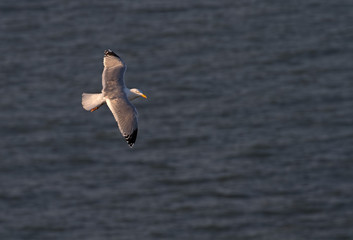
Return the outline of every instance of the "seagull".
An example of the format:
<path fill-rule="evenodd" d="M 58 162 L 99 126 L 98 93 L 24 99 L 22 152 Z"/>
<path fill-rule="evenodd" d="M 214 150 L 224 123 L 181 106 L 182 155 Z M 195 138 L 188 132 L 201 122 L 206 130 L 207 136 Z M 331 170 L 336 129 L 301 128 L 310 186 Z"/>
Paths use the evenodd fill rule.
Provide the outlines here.
<path fill-rule="evenodd" d="M 119 56 L 111 50 L 109 49 L 104 51 L 104 56 L 103 61 L 104 69 L 102 75 L 102 85 L 103 87 L 101 93 L 82 93 L 82 105 L 85 110 L 93 112 L 106 103 L 113 115 L 118 125 L 118 128 L 130 147 L 133 147 L 136 140 L 138 129 L 138 114 L 136 108 L 132 105 L 131 101 L 139 97 L 148 98 L 138 89 L 134 88 L 130 89 L 125 86 L 124 80 L 124 76 L 127 66 Z"/>

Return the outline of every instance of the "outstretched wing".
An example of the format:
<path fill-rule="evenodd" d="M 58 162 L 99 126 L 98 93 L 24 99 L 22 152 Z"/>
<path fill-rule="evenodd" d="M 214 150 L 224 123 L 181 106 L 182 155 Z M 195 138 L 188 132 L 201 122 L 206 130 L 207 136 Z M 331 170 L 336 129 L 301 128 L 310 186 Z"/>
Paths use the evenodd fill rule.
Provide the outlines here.
<path fill-rule="evenodd" d="M 106 99 L 106 102 L 109 108 L 113 114 L 116 121 L 117 121 L 119 129 L 121 133 L 124 137 L 131 148 L 133 146 L 136 140 L 138 129 L 138 125 L 137 112 L 134 106 L 130 103 L 126 97 L 124 98 L 110 99 Z"/>
<path fill-rule="evenodd" d="M 121 97 L 125 94 L 123 90 L 125 86 L 124 79 L 124 74 L 126 70 L 126 65 L 119 56 L 109 49 L 104 51 L 104 60 L 103 58 L 104 69 L 102 75 L 102 83 L 103 87 L 102 91 L 104 96 L 111 98 L 117 97 Z"/>

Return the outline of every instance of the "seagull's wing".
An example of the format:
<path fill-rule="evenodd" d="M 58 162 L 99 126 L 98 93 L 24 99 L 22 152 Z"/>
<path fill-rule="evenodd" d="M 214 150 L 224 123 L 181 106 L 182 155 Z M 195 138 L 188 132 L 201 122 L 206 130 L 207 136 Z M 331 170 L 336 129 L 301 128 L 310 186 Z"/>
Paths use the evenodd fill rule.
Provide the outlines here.
<path fill-rule="evenodd" d="M 124 91 L 125 86 L 124 79 L 124 74 L 126 70 L 126 65 L 119 56 L 109 49 L 104 52 L 104 69 L 102 75 L 102 83 L 103 87 L 102 92 L 107 104 L 114 116 L 114 117 L 118 124 L 119 129 L 121 133 L 125 138 L 128 144 L 132 147 L 136 140 L 138 128 L 137 112 L 134 106 L 130 102 L 127 97 Z"/>
<path fill-rule="evenodd" d="M 131 147 L 133 146 L 136 140 L 138 129 L 138 125 L 137 112 L 135 108 L 129 101 L 126 97 L 125 98 L 107 99 L 106 102 L 109 108 L 113 114 L 116 121 L 117 121 L 119 129 L 121 133 L 125 138 L 127 142 L 130 146 Z"/>
<path fill-rule="evenodd" d="M 126 70 L 126 65 L 119 56 L 110 50 L 105 50 L 104 55 L 103 63 L 104 65 L 104 69 L 102 75 L 102 83 L 103 87 L 102 91 L 104 96 L 110 98 L 121 97 L 125 95 L 124 90 L 125 86 L 124 79 L 124 74 Z"/>

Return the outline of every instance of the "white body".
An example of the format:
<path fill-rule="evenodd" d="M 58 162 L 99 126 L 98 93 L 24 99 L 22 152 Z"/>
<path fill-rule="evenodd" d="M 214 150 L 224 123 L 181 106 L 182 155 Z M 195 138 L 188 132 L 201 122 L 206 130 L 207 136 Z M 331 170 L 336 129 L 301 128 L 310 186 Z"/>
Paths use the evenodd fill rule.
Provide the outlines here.
<path fill-rule="evenodd" d="M 103 93 L 83 93 L 82 96 L 82 105 L 85 110 L 90 111 L 95 108 L 98 108 L 105 103 L 106 103 L 106 100 L 104 96 L 103 98 Z M 125 88 L 124 91 L 125 92 L 127 96 L 129 101 L 131 101 L 141 96 L 141 94 L 144 96 L 138 89 L 132 88 L 134 89 Z"/>

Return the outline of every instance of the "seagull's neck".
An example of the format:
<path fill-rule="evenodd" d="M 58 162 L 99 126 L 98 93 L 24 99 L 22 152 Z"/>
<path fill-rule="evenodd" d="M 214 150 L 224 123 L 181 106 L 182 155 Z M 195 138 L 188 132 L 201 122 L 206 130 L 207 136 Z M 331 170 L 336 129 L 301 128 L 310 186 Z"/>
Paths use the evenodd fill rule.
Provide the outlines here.
<path fill-rule="evenodd" d="M 124 90 L 125 93 L 129 101 L 131 101 L 139 97 L 138 96 L 138 95 L 132 92 L 131 92 L 129 88 L 125 87 Z"/>

